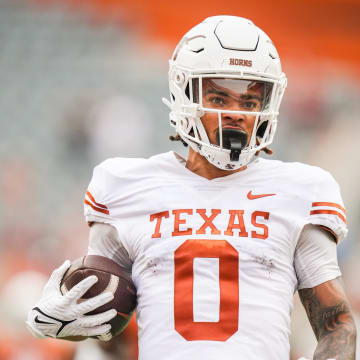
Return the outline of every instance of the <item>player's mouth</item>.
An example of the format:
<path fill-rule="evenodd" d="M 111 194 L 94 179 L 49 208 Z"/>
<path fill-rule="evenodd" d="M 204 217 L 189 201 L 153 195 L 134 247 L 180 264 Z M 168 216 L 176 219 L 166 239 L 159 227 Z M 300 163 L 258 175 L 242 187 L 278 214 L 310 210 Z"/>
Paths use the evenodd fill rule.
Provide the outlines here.
<path fill-rule="evenodd" d="M 226 125 L 221 127 L 223 128 L 221 129 L 232 129 L 245 131 L 241 126 L 231 125 Z"/>
<path fill-rule="evenodd" d="M 242 125 L 240 121 L 226 121 L 226 120 L 222 122 L 222 129 L 228 129 L 241 130 L 246 132 L 246 131 Z"/>

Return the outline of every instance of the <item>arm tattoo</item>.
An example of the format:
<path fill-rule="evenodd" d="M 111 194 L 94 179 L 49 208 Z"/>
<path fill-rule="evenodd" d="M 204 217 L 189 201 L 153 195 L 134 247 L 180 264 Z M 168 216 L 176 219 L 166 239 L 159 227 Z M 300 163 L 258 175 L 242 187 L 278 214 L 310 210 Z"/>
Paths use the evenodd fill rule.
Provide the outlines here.
<path fill-rule="evenodd" d="M 314 360 L 325 360 L 329 359 L 344 360 L 355 360 L 356 336 L 356 328 L 351 313 L 340 284 L 337 280 L 333 280 L 311 289 L 305 289 L 299 290 L 299 295 L 307 313 L 310 322 L 316 337 L 318 341 L 318 345 L 314 354 Z"/>

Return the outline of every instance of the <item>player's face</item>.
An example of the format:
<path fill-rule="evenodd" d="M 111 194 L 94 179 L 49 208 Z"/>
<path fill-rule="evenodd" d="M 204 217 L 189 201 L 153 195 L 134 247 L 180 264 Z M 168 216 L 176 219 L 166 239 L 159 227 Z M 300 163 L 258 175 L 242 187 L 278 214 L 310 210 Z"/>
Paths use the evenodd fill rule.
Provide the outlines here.
<path fill-rule="evenodd" d="M 263 109 L 264 89 L 264 83 L 237 79 L 226 79 L 206 78 L 202 80 L 202 103 L 203 108 L 221 110 L 221 125 L 222 129 L 233 129 L 245 131 L 248 135 L 248 142 L 250 141 L 254 126 L 256 115 L 249 114 L 249 112 L 259 112 Z M 216 138 L 216 134 L 219 130 L 219 117 L 218 112 L 206 112 L 206 109 L 204 114 L 201 119 L 211 144 L 217 144 Z M 232 113 L 227 111 L 242 111 L 248 113 Z"/>

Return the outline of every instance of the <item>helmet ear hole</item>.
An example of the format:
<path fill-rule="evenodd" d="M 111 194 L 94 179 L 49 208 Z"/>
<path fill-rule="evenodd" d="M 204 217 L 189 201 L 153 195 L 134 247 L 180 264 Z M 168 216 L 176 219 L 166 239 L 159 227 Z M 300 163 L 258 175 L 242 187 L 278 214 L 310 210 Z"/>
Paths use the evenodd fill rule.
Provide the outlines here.
<path fill-rule="evenodd" d="M 256 136 L 262 138 L 264 136 L 266 129 L 268 125 L 268 121 L 264 121 L 258 128 L 256 134 Z"/>

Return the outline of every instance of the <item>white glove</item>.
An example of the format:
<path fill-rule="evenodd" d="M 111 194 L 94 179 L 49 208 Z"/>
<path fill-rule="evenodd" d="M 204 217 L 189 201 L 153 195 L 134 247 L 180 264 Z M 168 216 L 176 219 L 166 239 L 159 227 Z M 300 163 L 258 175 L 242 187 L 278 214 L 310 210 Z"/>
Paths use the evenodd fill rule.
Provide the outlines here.
<path fill-rule="evenodd" d="M 87 291 L 94 284 L 98 281 L 97 276 L 90 276 L 86 278 L 73 287 L 68 293 L 62 295 L 60 289 L 60 283 L 65 273 L 70 266 L 70 261 L 66 260 L 59 268 L 55 269 L 44 288 L 41 298 L 32 310 L 29 311 L 26 323 L 33 335 L 40 338 L 47 337 L 59 338 L 73 336 L 81 336 L 85 337 L 96 336 L 104 340 L 111 340 L 110 330 L 112 325 L 105 324 L 117 315 L 116 309 L 112 309 L 105 312 L 94 315 L 83 315 L 111 301 L 114 297 L 112 293 L 106 292 L 84 301 L 78 301 Z"/>

